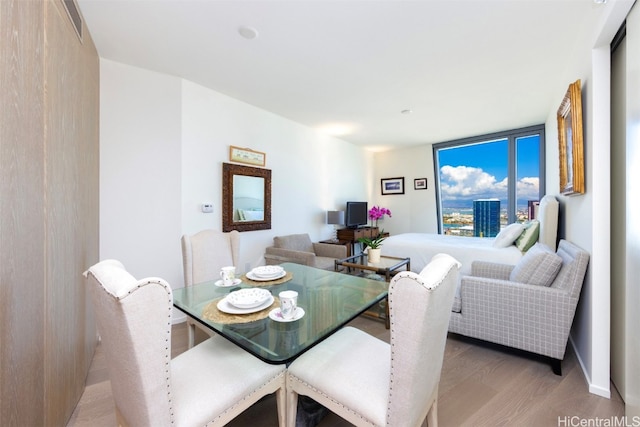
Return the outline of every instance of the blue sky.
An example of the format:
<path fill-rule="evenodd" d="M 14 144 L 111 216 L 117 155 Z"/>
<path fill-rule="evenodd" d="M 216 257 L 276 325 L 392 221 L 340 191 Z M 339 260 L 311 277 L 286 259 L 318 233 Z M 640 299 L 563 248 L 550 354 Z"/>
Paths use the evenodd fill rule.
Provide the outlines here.
<path fill-rule="evenodd" d="M 485 198 L 499 198 L 506 201 L 507 193 L 507 155 L 508 143 L 506 139 L 493 142 L 454 148 L 439 151 L 440 177 L 441 194 L 444 207 L 452 207 L 471 206 L 472 199 Z M 539 135 L 518 139 L 517 166 L 517 177 L 518 181 L 517 192 L 519 201 L 518 205 L 525 204 L 528 199 L 538 199 L 539 178 Z"/>

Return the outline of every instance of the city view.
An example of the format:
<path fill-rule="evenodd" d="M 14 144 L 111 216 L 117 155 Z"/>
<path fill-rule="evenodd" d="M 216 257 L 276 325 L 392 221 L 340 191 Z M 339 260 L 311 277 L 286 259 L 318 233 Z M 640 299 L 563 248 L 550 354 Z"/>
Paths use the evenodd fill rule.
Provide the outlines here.
<path fill-rule="evenodd" d="M 502 227 L 507 226 L 509 215 L 507 207 L 511 206 L 511 214 L 516 216 L 516 222 L 523 222 L 529 219 L 529 204 L 539 199 L 540 154 L 540 134 L 532 134 L 477 141 L 473 143 L 450 146 L 446 145 L 437 149 L 435 153 L 439 167 L 439 179 L 441 218 L 444 234 L 467 236 L 477 236 L 494 237 Z M 509 203 L 510 188 L 515 188 L 515 199 Z"/>
<path fill-rule="evenodd" d="M 443 233 L 449 235 L 474 236 L 474 223 L 473 206 L 469 207 L 448 207 L 442 209 L 443 227 Z M 517 222 L 523 222 L 529 220 L 529 210 L 528 206 L 518 206 L 516 214 Z M 505 208 L 500 208 L 500 228 L 506 226 L 508 221 L 507 212 Z"/>

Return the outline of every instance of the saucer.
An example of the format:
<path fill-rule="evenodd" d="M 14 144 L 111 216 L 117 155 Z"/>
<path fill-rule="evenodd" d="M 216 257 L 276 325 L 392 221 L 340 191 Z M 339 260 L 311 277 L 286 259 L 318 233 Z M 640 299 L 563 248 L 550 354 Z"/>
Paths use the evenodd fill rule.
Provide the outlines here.
<path fill-rule="evenodd" d="M 299 305 L 296 309 L 294 317 L 291 319 L 284 319 L 281 314 L 279 307 L 272 309 L 269 313 L 269 318 L 275 321 L 280 322 L 291 322 L 296 321 L 300 319 L 305 315 L 305 312 Z"/>
<path fill-rule="evenodd" d="M 234 279 L 232 284 L 230 285 L 225 285 L 223 281 L 224 280 L 217 280 L 215 283 L 216 286 L 223 287 L 227 287 L 234 286 L 238 285 L 242 283 L 241 279 L 237 278 L 235 279 Z"/>

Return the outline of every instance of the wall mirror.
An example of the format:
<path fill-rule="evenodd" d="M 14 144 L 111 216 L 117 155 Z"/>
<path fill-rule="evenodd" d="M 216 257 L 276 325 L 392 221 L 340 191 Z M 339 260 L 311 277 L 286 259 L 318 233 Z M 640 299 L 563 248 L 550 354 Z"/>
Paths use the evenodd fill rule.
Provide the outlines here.
<path fill-rule="evenodd" d="M 223 163 L 223 184 L 222 193 L 223 199 L 222 222 L 222 228 L 225 233 L 232 230 L 245 231 L 271 229 L 271 170 L 241 165 Z"/>

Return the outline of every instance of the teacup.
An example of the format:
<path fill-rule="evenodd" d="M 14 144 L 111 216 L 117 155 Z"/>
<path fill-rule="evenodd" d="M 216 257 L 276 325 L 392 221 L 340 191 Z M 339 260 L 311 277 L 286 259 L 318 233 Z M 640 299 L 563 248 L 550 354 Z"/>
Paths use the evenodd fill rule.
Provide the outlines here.
<path fill-rule="evenodd" d="M 232 286 L 235 278 L 235 270 L 236 270 L 235 266 L 226 266 L 221 269 L 220 276 L 223 282 L 224 286 Z"/>
<path fill-rule="evenodd" d="M 291 290 L 279 292 L 280 304 L 280 310 L 282 317 L 286 320 L 290 320 L 294 318 L 297 307 L 298 292 Z"/>

